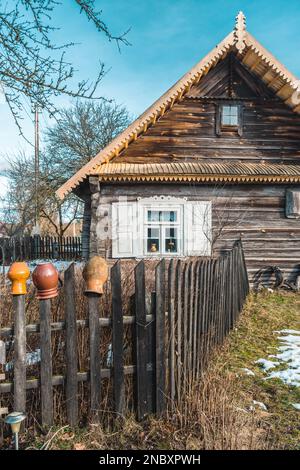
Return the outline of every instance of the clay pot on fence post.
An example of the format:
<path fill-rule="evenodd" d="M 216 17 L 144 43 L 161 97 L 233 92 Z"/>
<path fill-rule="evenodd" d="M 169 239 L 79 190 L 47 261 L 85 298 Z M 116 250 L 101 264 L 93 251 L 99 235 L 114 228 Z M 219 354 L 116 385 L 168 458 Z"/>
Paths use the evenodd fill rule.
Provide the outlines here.
<path fill-rule="evenodd" d="M 58 286 L 59 276 L 58 272 L 52 263 L 42 263 L 38 264 L 34 271 L 33 270 L 32 279 L 34 284 L 37 289 L 37 299 L 42 300 L 50 299 L 56 297 L 58 294 Z"/>
<path fill-rule="evenodd" d="M 26 286 L 26 282 L 30 276 L 30 271 L 28 265 L 24 262 L 14 262 L 10 267 L 7 276 L 12 283 L 11 295 L 25 295 L 27 292 Z"/>

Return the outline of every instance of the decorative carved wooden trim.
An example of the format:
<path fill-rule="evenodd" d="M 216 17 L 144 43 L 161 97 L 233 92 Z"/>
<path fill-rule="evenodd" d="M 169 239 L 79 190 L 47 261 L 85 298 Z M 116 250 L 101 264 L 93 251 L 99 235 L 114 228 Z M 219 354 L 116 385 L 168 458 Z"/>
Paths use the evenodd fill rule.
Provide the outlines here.
<path fill-rule="evenodd" d="M 234 33 L 235 34 L 236 42 L 235 46 L 240 53 L 242 53 L 246 46 L 245 42 L 246 34 L 246 20 L 245 16 L 242 11 L 240 11 L 236 18 L 236 21 Z"/>
<path fill-rule="evenodd" d="M 201 183 L 206 182 L 217 182 L 240 183 L 300 183 L 300 176 L 290 176 L 286 175 L 280 176 L 259 176 L 239 175 L 241 176 L 233 175 L 217 175 L 213 174 L 209 175 L 196 175 L 192 174 L 193 175 L 121 175 L 103 175 L 99 177 L 100 181 L 107 182 L 145 182 L 149 183 L 160 182 L 167 182 L 171 183 L 178 182 L 188 183 L 193 182 L 197 182 Z"/>

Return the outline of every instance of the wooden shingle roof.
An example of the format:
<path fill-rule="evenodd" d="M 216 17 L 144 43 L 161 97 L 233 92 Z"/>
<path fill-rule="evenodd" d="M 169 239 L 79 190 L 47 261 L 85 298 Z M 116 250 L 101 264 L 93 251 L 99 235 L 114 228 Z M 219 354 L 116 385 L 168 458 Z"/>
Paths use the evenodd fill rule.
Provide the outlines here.
<path fill-rule="evenodd" d="M 218 163 L 209 163 L 200 161 L 198 162 L 153 163 L 142 164 L 120 163 L 109 163 L 104 165 L 100 165 L 94 170 L 93 175 L 99 176 L 100 181 L 121 182 L 133 181 L 164 182 L 174 182 L 178 181 L 183 182 L 243 182 L 276 182 L 280 183 L 289 182 L 300 182 L 300 165 L 264 164 L 266 163 L 238 163 L 234 162 Z"/>
<path fill-rule="evenodd" d="M 237 16 L 234 30 L 209 53 L 179 80 L 123 132 L 119 135 L 58 189 L 57 196 L 61 198 L 74 189 L 88 176 L 94 174 L 99 165 L 105 164 L 117 156 L 133 142 L 146 132 L 149 127 L 153 126 L 160 117 L 182 99 L 192 86 L 198 84 L 203 77 L 232 51 L 236 54 L 240 61 L 254 74 L 261 78 L 265 84 L 295 112 L 300 113 L 300 89 L 299 80 L 291 73 L 246 30 L 245 17 L 241 11 Z"/>

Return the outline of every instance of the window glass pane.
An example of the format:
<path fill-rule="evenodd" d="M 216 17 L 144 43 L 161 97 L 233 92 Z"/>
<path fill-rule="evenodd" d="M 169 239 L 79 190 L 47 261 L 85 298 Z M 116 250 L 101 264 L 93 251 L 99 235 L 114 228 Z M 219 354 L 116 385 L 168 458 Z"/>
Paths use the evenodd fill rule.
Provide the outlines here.
<path fill-rule="evenodd" d="M 147 252 L 150 253 L 154 253 L 159 252 L 160 248 L 159 237 L 159 228 L 152 228 L 148 227 L 147 232 Z"/>
<path fill-rule="evenodd" d="M 177 218 L 177 212 L 173 211 L 163 211 L 162 214 L 162 221 L 167 222 L 176 222 Z"/>
<path fill-rule="evenodd" d="M 148 210 L 148 216 L 147 218 L 149 222 L 158 222 L 159 220 L 159 213 L 160 215 L 159 211 L 156 211 Z"/>
<path fill-rule="evenodd" d="M 238 125 L 238 119 L 237 115 L 235 116 L 231 116 L 231 125 L 236 125 L 234 126 Z"/>
<path fill-rule="evenodd" d="M 231 125 L 231 117 L 229 116 L 223 115 L 222 118 L 222 124 L 225 125 Z"/>
<path fill-rule="evenodd" d="M 165 239 L 164 243 L 165 247 L 165 252 L 176 253 L 178 250 L 178 245 L 177 228 L 171 227 L 165 229 Z"/>
<path fill-rule="evenodd" d="M 230 112 L 231 116 L 237 116 L 238 114 L 238 107 L 236 106 L 231 106 L 230 108 Z"/>
<path fill-rule="evenodd" d="M 222 106 L 222 120 L 221 120 L 223 125 L 234 126 L 238 126 L 238 106 Z"/>
<path fill-rule="evenodd" d="M 147 217 L 148 222 L 176 222 L 177 220 L 177 212 L 175 211 L 164 211 L 148 210 Z"/>

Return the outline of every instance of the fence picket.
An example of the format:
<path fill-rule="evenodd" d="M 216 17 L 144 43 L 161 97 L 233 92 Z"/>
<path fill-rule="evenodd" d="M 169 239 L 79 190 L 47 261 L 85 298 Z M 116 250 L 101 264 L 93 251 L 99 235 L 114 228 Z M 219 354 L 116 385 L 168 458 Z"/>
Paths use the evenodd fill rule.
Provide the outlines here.
<path fill-rule="evenodd" d="M 135 269 L 135 304 L 136 326 L 136 396 L 137 416 L 138 420 L 142 420 L 148 413 L 149 409 L 148 405 L 147 382 L 147 349 L 146 314 L 145 283 L 145 268 L 144 261 L 140 261 Z"/>
<path fill-rule="evenodd" d="M 90 292 L 87 293 L 88 299 L 89 321 L 90 354 L 90 395 L 91 415 L 92 419 L 98 419 L 99 415 L 101 395 L 101 384 L 100 351 L 100 333 L 99 310 L 99 294 Z"/>
<path fill-rule="evenodd" d="M 168 354 L 169 362 L 169 396 L 171 400 L 171 404 L 174 400 L 175 396 L 175 272 L 174 259 L 171 259 L 169 264 L 168 277 L 168 311 L 169 333 L 169 356 Z"/>
<path fill-rule="evenodd" d="M 121 281 L 121 272 L 120 261 L 114 264 L 111 270 L 112 305 L 112 330 L 113 336 L 112 340 L 113 362 L 114 397 L 114 411 L 120 415 L 124 414 L 125 394 L 124 369 L 123 350 L 123 319 L 122 304 Z"/>
<path fill-rule="evenodd" d="M 41 367 L 40 371 L 41 381 L 41 404 L 42 426 L 52 426 L 54 416 L 53 409 L 53 399 L 52 376 L 52 362 L 51 339 L 51 327 L 50 322 L 51 318 L 51 303 L 50 299 L 40 300 L 40 306 L 39 310 L 40 314 L 40 327 Z"/>
<path fill-rule="evenodd" d="M 14 311 L 14 336 L 15 340 L 14 345 L 14 410 L 16 411 L 25 412 L 26 404 L 26 340 L 25 317 L 25 295 L 17 295 L 13 297 Z"/>
<path fill-rule="evenodd" d="M 75 294 L 75 266 L 73 262 L 66 271 L 64 276 L 65 306 L 66 336 L 66 403 L 68 423 L 72 426 L 76 426 L 78 423 L 78 393 L 77 370 L 78 353 L 77 346 L 77 332 L 76 317 Z"/>
<path fill-rule="evenodd" d="M 175 323 L 177 336 L 176 353 L 176 365 L 177 373 L 176 396 L 179 401 L 181 394 L 182 368 L 182 263 L 180 259 L 179 259 L 176 266 L 176 301 L 176 325 Z"/>
<path fill-rule="evenodd" d="M 165 411 L 166 403 L 165 397 L 166 393 L 165 386 L 166 388 L 166 368 L 165 345 L 165 260 L 162 260 L 156 267 L 155 275 L 156 297 L 156 315 L 155 319 L 156 323 L 156 396 L 156 413 L 160 414 Z"/>

